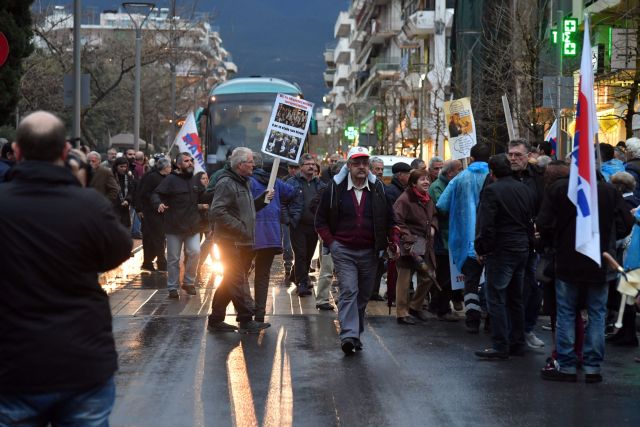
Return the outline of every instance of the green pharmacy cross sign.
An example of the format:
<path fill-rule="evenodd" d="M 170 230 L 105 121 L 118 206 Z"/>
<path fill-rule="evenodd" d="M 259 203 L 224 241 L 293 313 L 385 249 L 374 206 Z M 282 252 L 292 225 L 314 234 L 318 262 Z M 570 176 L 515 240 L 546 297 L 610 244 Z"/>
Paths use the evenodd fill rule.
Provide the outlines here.
<path fill-rule="evenodd" d="M 577 55 L 577 44 L 575 40 L 575 36 L 577 32 L 578 26 L 578 20 L 574 18 L 567 18 L 563 21 L 562 44 L 562 52 L 563 56 L 570 56 L 572 57 Z M 551 34 L 552 36 L 552 43 L 556 44 L 558 39 L 557 34 L 557 30 L 552 30 Z"/>
<path fill-rule="evenodd" d="M 354 126 L 347 126 L 344 131 L 344 135 L 348 140 L 352 141 L 356 138 L 358 134 L 358 129 Z"/>

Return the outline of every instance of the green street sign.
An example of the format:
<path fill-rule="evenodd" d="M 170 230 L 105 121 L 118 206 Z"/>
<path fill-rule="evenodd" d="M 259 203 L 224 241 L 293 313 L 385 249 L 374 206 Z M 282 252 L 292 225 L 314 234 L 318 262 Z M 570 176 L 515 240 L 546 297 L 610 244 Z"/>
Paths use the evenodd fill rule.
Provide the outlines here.
<path fill-rule="evenodd" d="M 563 22 L 563 31 L 561 35 L 562 39 L 562 52 L 563 56 L 568 56 L 572 57 L 577 55 L 577 44 L 575 40 L 575 35 L 577 34 L 578 24 L 578 20 L 574 18 L 566 18 Z M 557 45 L 558 37 L 557 30 L 552 30 L 551 34 L 552 38 L 552 43 Z"/>

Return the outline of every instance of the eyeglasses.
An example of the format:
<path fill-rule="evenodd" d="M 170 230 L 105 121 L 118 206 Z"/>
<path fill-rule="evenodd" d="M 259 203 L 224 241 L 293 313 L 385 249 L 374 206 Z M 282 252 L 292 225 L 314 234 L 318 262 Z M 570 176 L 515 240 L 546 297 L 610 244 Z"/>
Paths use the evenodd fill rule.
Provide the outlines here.
<path fill-rule="evenodd" d="M 369 166 L 369 159 L 352 159 L 354 160 L 349 160 L 350 164 L 354 165 L 365 166 Z"/>

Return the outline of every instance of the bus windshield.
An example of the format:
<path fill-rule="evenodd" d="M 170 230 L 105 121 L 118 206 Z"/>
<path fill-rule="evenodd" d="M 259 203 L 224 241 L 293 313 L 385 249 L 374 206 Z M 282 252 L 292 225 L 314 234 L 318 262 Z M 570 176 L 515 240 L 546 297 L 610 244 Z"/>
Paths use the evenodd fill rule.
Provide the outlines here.
<path fill-rule="evenodd" d="M 276 95 L 272 93 L 251 93 L 247 94 L 226 94 L 216 96 L 215 102 L 209 104 L 207 143 L 208 153 L 216 155 L 218 161 L 223 161 L 227 153 L 237 147 L 247 147 L 255 151 L 260 150 L 270 119 L 273 105 L 275 101 Z"/>

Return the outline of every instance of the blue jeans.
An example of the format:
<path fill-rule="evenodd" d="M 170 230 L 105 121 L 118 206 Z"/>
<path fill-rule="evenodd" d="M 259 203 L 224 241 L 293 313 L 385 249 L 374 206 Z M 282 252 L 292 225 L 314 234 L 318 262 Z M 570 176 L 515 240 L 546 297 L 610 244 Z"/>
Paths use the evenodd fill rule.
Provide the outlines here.
<path fill-rule="evenodd" d="M 491 327 L 492 341 L 494 350 L 501 352 L 507 352 L 524 347 L 524 314 L 522 294 L 525 271 L 528 255 L 528 251 L 521 252 L 497 253 L 488 256 L 486 262 L 486 284 L 487 306 L 491 321 Z"/>
<path fill-rule="evenodd" d="M 45 427 L 50 423 L 55 427 L 109 427 L 108 418 L 115 402 L 115 386 L 113 376 L 106 382 L 90 389 L 42 393 L 22 393 L 0 394 L 0 427 L 18 426 L 25 427 Z"/>
<path fill-rule="evenodd" d="M 142 230 L 141 221 L 136 211 L 132 208 L 131 207 L 132 217 L 133 217 L 132 226 L 131 232 L 132 236 L 138 236 L 142 234 Z"/>
<path fill-rule="evenodd" d="M 585 292 L 585 304 L 588 315 L 588 323 L 585 333 L 585 341 L 583 351 L 584 356 L 583 367 L 585 373 L 590 374 L 599 373 L 601 363 L 604 357 L 605 343 L 604 331 L 605 327 L 606 307 L 608 295 L 608 285 L 604 283 L 600 285 L 592 285 L 568 283 L 556 278 L 557 320 L 556 342 L 557 358 L 561 372 L 572 374 L 576 373 L 576 355 L 574 350 L 575 336 L 575 318 L 580 315 L 578 308 L 579 296 L 581 292 Z"/>
<path fill-rule="evenodd" d="M 185 260 L 184 285 L 194 285 L 200 253 L 200 235 L 197 233 L 192 235 L 182 235 L 166 234 L 167 246 L 167 265 L 168 275 L 167 286 L 169 290 L 178 290 L 179 286 L 180 266 L 180 258 L 183 245 L 185 250 Z"/>

